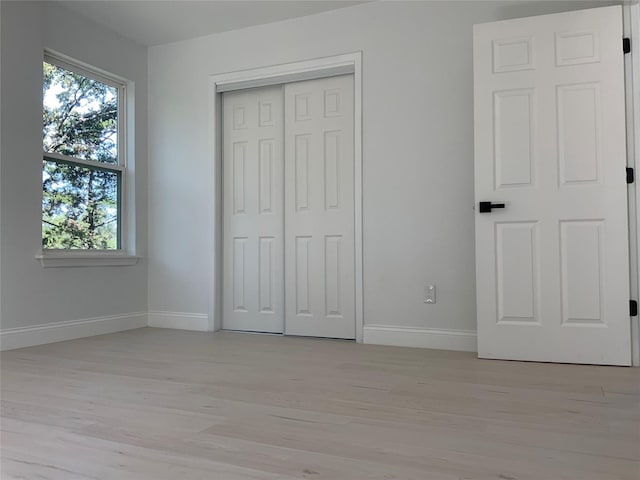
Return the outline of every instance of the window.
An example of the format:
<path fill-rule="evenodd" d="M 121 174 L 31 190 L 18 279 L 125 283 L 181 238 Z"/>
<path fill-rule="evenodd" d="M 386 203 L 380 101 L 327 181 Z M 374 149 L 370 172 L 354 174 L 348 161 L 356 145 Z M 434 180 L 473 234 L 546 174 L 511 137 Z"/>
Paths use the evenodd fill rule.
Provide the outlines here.
<path fill-rule="evenodd" d="M 43 151 L 42 250 L 85 251 L 122 251 L 123 239 L 123 192 L 125 169 L 125 137 L 124 116 L 125 84 L 108 76 L 47 54 L 43 63 Z"/>

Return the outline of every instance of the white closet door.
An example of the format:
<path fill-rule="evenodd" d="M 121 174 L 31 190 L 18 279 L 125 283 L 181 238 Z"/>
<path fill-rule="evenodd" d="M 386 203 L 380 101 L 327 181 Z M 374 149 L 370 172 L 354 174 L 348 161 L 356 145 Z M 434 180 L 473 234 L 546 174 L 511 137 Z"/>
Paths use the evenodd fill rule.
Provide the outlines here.
<path fill-rule="evenodd" d="M 225 93 L 223 97 L 223 174 L 224 178 L 223 273 L 223 328 L 235 330 L 282 333 L 284 324 L 283 277 L 283 238 L 284 226 L 283 203 L 283 95 L 281 86 Z"/>
<path fill-rule="evenodd" d="M 353 75 L 347 75 L 300 82 L 285 85 L 285 250 L 286 334 L 296 335 L 354 339 L 355 331 L 354 209 Z"/>
<path fill-rule="evenodd" d="M 617 6 L 477 25 L 474 39 L 475 74 L 475 200 L 503 205 L 495 211 L 476 210 L 476 253 L 478 332 L 479 357 L 488 358 L 622 365 L 630 365 L 629 273 L 625 133 L 625 114 L 621 8 Z"/>

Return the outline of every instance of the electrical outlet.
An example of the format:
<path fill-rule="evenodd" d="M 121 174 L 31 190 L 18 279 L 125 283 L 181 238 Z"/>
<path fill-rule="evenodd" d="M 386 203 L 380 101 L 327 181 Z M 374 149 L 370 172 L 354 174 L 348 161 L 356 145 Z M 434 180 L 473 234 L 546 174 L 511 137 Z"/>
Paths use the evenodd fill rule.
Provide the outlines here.
<path fill-rule="evenodd" d="M 431 284 L 424 287 L 424 303 L 431 304 L 435 304 L 436 302 L 436 288 L 435 284 Z"/>

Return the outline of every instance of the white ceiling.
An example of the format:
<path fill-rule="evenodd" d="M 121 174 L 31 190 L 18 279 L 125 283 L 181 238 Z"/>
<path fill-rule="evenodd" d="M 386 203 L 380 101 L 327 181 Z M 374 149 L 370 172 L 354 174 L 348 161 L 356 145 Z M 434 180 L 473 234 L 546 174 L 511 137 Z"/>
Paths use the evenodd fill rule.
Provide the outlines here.
<path fill-rule="evenodd" d="M 154 0 L 57 0 L 58 3 L 142 45 L 150 46 L 173 42 L 221 32 L 303 16 L 354 5 L 365 1 L 331 0 L 204 0 L 197 1 L 187 0 L 160 1 Z"/>

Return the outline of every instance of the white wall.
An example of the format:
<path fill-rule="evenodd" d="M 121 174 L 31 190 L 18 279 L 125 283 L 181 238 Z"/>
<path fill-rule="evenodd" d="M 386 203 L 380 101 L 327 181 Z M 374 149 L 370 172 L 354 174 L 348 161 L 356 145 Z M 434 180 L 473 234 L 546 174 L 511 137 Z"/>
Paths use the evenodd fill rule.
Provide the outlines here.
<path fill-rule="evenodd" d="M 149 48 L 150 155 L 149 228 L 149 310 L 158 311 L 207 313 L 210 286 L 209 265 L 214 249 L 212 237 L 213 207 L 213 167 L 208 146 L 213 134 L 208 129 L 208 75 L 358 51 L 363 51 L 364 324 L 415 328 L 401 331 L 404 339 L 420 328 L 475 331 L 475 295 L 473 182 L 472 24 L 477 23 L 617 3 L 572 1 L 535 3 L 467 2 L 376 2 L 311 16 Z M 422 301 L 423 285 L 437 283 L 437 305 L 425 305 Z M 382 341 L 378 331 L 375 341 Z"/>
<path fill-rule="evenodd" d="M 146 255 L 147 174 L 146 169 L 147 141 L 147 49 L 131 42 L 52 3 L 12 2 L 2 1 L 1 6 L 1 126 L 2 130 L 1 159 L 1 327 L 3 332 L 38 325 L 106 317 L 117 318 L 120 326 L 126 326 L 128 314 L 147 311 L 147 267 L 145 258 L 134 267 L 43 268 L 35 259 L 41 244 L 42 96 L 42 65 L 44 48 L 52 49 L 135 82 L 136 136 L 135 157 L 136 237 L 138 254 Z"/>

